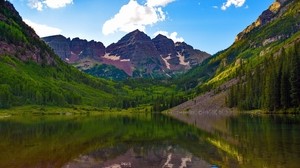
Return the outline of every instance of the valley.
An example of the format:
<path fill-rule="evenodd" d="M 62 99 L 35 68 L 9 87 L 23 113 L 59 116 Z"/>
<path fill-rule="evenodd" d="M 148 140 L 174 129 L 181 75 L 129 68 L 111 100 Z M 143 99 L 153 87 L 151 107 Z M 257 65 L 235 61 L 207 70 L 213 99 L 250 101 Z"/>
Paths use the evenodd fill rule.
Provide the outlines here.
<path fill-rule="evenodd" d="M 299 144 L 300 80 L 300 2 L 296 0 L 275 0 L 256 20 L 237 35 L 231 46 L 212 55 L 182 41 L 177 41 L 168 34 L 158 34 L 152 37 L 139 29 L 133 29 L 117 41 L 106 46 L 100 41 L 82 39 L 78 37 L 70 38 L 63 35 L 53 35 L 40 38 L 35 29 L 27 24 L 15 8 L 13 1 L 0 0 L 0 149 L 0 167 L 14 168 L 23 167 L 96 167 L 111 168 L 144 167 L 193 167 L 298 167 L 300 152 Z M 151 4 L 150 0 L 143 6 L 139 6 L 140 11 L 145 8 L 148 13 L 160 14 L 163 21 L 162 8 L 167 4 Z M 42 6 L 36 10 L 53 10 L 46 1 L 40 1 Z M 138 1 L 130 0 L 125 8 L 131 5 L 138 5 Z M 222 11 L 230 6 L 223 4 Z M 142 19 L 138 17 L 133 20 Z"/>

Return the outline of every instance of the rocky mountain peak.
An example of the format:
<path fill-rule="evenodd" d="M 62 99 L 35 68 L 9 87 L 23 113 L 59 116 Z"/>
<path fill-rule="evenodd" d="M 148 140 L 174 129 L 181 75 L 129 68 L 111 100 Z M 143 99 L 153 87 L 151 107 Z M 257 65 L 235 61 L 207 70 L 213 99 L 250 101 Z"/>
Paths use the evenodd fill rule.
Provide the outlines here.
<path fill-rule="evenodd" d="M 152 40 L 154 44 L 161 56 L 165 57 L 169 56 L 173 57 L 177 55 L 175 48 L 175 44 L 174 44 L 173 40 L 170 39 L 163 35 L 160 34 L 158 35 L 153 39 Z"/>
<path fill-rule="evenodd" d="M 73 63 L 80 60 L 80 59 L 87 58 L 91 58 L 96 60 L 100 60 L 103 55 L 104 57 L 105 51 L 105 47 L 103 43 L 94 41 L 95 40 L 89 41 L 85 40 L 78 38 L 79 37 L 73 39 L 67 38 L 61 35 L 53 35 L 55 36 L 51 36 L 42 38 L 47 44 L 53 48 L 56 53 L 57 54 L 65 61 L 71 63 Z"/>
<path fill-rule="evenodd" d="M 71 38 L 68 39 L 62 35 L 55 35 L 51 36 L 45 37 L 43 39 L 49 42 L 54 41 L 63 41 L 68 40 Z"/>
<path fill-rule="evenodd" d="M 172 40 L 167 37 L 161 34 L 158 34 L 153 40 L 155 39 L 160 40 Z"/>
<path fill-rule="evenodd" d="M 151 38 L 143 32 L 141 32 L 141 31 L 137 29 L 137 30 L 134 31 L 129 33 L 122 38 L 121 39 L 118 43 L 126 42 L 129 43 L 135 43 L 140 42 L 151 41 Z"/>
<path fill-rule="evenodd" d="M 86 57 L 92 58 L 100 63 L 105 64 L 112 65 L 124 71 L 130 76 L 140 77 L 145 76 L 152 76 L 152 74 L 161 75 L 167 75 L 178 72 L 183 72 L 200 63 L 205 59 L 209 57 L 210 55 L 199 50 L 196 50 L 191 46 L 185 43 L 175 43 L 170 39 L 162 35 L 158 35 L 152 39 L 146 34 L 138 30 L 129 33 L 122 38 L 117 43 L 113 43 L 106 48 L 99 42 L 82 40 L 77 38 L 71 40 L 60 36 L 55 36 L 43 38 L 54 50 L 61 58 L 70 63 L 78 62 Z"/>
<path fill-rule="evenodd" d="M 294 2 L 294 0 L 275 0 L 275 1 L 267 10 L 263 11 L 261 15 L 259 16 L 257 20 L 250 25 L 240 33 L 237 35 L 235 41 L 238 41 L 242 39 L 249 33 L 253 30 L 257 28 L 261 27 L 269 23 L 275 19 L 279 17 L 283 14 L 286 9 L 287 8 L 283 8 L 292 2 Z"/>

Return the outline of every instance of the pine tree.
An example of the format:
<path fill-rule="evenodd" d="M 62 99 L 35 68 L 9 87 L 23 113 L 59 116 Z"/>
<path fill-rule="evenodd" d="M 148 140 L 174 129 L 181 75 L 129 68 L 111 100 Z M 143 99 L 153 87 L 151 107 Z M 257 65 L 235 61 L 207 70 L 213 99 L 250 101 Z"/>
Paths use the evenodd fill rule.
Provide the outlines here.
<path fill-rule="evenodd" d="M 299 58 L 300 56 L 297 50 L 297 45 L 295 48 L 295 52 L 292 56 L 291 62 L 291 66 L 290 79 L 291 89 L 290 93 L 292 105 L 295 107 L 299 107 L 300 105 L 300 62 Z"/>
<path fill-rule="evenodd" d="M 7 108 L 11 106 L 11 102 L 12 96 L 10 89 L 10 86 L 5 84 L 1 84 L 3 85 L 0 85 L 0 108 Z"/>

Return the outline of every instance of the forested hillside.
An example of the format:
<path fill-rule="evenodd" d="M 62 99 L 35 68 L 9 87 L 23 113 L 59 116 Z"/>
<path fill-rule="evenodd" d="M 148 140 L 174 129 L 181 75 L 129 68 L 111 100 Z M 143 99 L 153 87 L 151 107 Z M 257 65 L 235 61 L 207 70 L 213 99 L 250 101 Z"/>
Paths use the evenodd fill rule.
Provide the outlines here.
<path fill-rule="evenodd" d="M 229 94 L 227 98 L 227 103 L 229 107 L 237 107 L 242 110 L 265 109 L 269 111 L 284 110 L 290 108 L 296 108 L 300 106 L 300 37 L 299 35 L 295 42 L 289 43 L 278 51 L 267 56 L 264 59 L 259 65 L 256 65 L 254 70 L 246 69 L 250 67 L 244 66 L 237 75 L 238 79 L 238 83 L 230 89 Z"/>
<path fill-rule="evenodd" d="M 154 111 L 166 110 L 207 91 L 214 89 L 218 92 L 227 91 L 228 95 L 225 101 L 229 107 L 238 107 L 242 110 L 265 109 L 272 111 L 299 107 L 300 83 L 299 71 L 300 25 L 300 2 L 295 0 L 278 0 L 265 11 L 261 15 L 255 22 L 239 34 L 231 47 L 219 52 L 188 72 L 171 80 L 161 79 L 126 79 L 126 74 L 113 70 L 112 75 L 119 79 L 123 79 L 123 82 L 115 82 L 90 76 L 66 64 L 35 34 L 34 30 L 24 23 L 18 13 L 8 1 L 0 0 L 0 86 L 0 108 L 7 108 L 12 106 L 33 105 L 31 104 L 60 106 L 81 105 L 86 105 L 100 107 L 125 108 L 137 107 L 142 105 L 149 107 Z M 92 74 L 101 71 L 111 70 L 111 67 L 96 67 L 88 72 Z M 222 88 L 219 87 L 229 81 L 234 81 L 232 87 Z"/>
<path fill-rule="evenodd" d="M 183 76 L 176 79 L 179 87 L 188 90 L 193 89 L 195 93 L 200 94 L 212 89 L 216 89 L 216 91 L 228 91 L 228 95 L 226 101 L 229 107 L 238 107 L 243 110 L 263 109 L 273 111 L 281 109 L 285 109 L 299 107 L 299 71 L 299 51 L 300 9 L 300 2 L 291 0 L 277 0 L 265 11 L 261 15 L 256 21 L 239 34 L 237 35 L 236 40 L 229 48 L 219 52 L 205 61 L 199 66 L 193 69 Z M 220 88 L 220 86 L 229 81 L 235 81 L 232 88 Z"/>
<path fill-rule="evenodd" d="M 8 108 L 13 106 L 32 105 L 62 106 L 79 105 L 85 105 L 97 107 L 124 108 L 123 109 L 144 105 L 156 111 L 168 108 L 184 101 L 187 97 L 173 85 L 166 81 L 158 81 L 145 79 L 129 80 L 122 82 L 114 82 L 104 79 L 96 78 L 79 71 L 61 60 L 35 33 L 33 29 L 24 23 L 12 4 L 7 1 L 0 0 L 0 82 L 0 108 Z M 121 75 L 120 78 L 125 78 Z"/>
<path fill-rule="evenodd" d="M 54 105 L 65 106 L 69 104 L 82 104 L 102 107 L 103 106 L 121 106 L 122 100 L 128 92 L 121 87 L 118 87 L 115 83 L 99 79 L 93 78 L 69 66 L 62 61 L 54 53 L 35 33 L 31 28 L 24 23 L 18 13 L 9 2 L 2 0 L 0 2 L 0 45 L 0 108 L 13 106 L 17 106 L 29 104 Z"/>

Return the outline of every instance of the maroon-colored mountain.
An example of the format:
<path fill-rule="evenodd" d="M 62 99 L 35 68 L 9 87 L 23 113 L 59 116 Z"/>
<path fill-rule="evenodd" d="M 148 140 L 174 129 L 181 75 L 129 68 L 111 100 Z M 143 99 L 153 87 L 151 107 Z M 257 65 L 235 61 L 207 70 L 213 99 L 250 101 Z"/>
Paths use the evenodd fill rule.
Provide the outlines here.
<path fill-rule="evenodd" d="M 61 35 L 57 35 L 53 36 L 45 37 L 43 39 L 50 47 L 54 49 L 55 53 L 60 56 L 63 60 L 69 63 L 74 63 L 80 60 L 81 59 L 89 57 L 90 58 L 100 61 L 101 57 L 104 56 L 105 52 L 105 46 L 100 42 L 90 41 L 84 40 L 77 38 L 72 39 L 72 40 Z"/>
<path fill-rule="evenodd" d="M 159 35 L 152 39 L 147 35 L 139 30 L 136 30 L 127 34 L 116 43 L 111 44 L 107 48 L 100 42 L 82 40 L 78 38 L 72 39 L 66 38 L 60 35 L 42 38 L 45 42 L 65 61 L 71 63 L 79 62 L 82 58 L 91 58 L 100 63 L 112 65 L 126 72 L 130 76 L 140 77 L 147 76 L 153 76 L 170 75 L 176 73 L 184 72 L 192 67 L 197 65 L 210 56 L 208 53 L 195 49 L 191 46 L 183 42 L 181 43 L 175 43 L 170 39 L 163 35 Z"/>
<path fill-rule="evenodd" d="M 158 73 L 163 69 L 163 63 L 159 56 L 159 52 L 157 51 L 156 47 L 149 36 L 142 32 L 137 30 L 126 35 L 120 40 L 116 43 L 109 45 L 106 50 L 106 54 L 104 59 L 112 59 L 116 58 L 113 65 L 119 66 L 117 64 L 127 64 L 128 66 L 126 70 L 127 73 L 132 76 L 133 75 L 133 71 L 137 72 L 138 76 L 145 74 Z"/>

